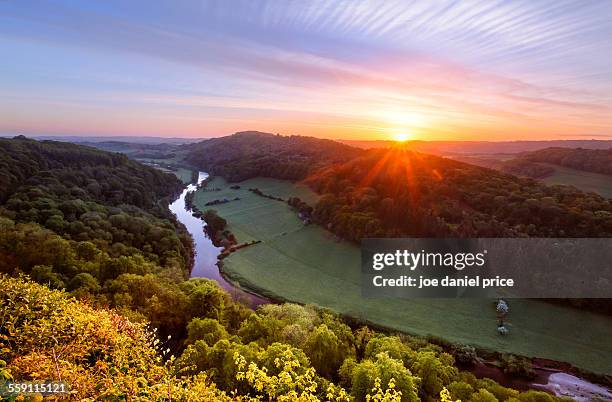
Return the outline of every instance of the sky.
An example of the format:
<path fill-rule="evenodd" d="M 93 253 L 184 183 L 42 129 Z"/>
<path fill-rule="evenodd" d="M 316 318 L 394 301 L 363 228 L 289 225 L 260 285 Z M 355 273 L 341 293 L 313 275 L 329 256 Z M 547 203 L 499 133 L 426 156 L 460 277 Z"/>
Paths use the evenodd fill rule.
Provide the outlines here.
<path fill-rule="evenodd" d="M 342 139 L 505 140 L 612 138 L 612 1 L 512 0 L 461 1 L 253 0 L 190 1 L 186 0 L 146 1 L 133 0 L 71 1 L 0 0 L 0 133 L 35 135 L 135 135 L 185 137 L 209 137 L 249 130 Z"/>

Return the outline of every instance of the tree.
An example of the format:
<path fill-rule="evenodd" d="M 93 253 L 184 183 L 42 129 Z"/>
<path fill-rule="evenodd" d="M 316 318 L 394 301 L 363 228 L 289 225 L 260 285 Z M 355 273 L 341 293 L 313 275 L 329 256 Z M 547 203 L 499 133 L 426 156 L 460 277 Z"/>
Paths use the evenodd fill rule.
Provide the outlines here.
<path fill-rule="evenodd" d="M 186 344 L 191 344 L 198 340 L 201 340 L 212 346 L 220 340 L 229 338 L 229 335 L 227 331 L 217 320 L 209 318 L 193 318 L 187 326 L 187 338 L 185 341 Z"/>
<path fill-rule="evenodd" d="M 490 392 L 485 389 L 479 389 L 476 393 L 472 394 L 470 402 L 498 402 L 498 399 Z"/>
<path fill-rule="evenodd" d="M 53 267 L 46 265 L 37 265 L 31 268 L 31 273 L 32 279 L 40 283 L 45 284 L 52 288 L 57 289 L 61 289 L 65 288 L 65 284 L 63 279 L 61 275 L 53 271 Z"/>
<path fill-rule="evenodd" d="M 74 276 L 70 281 L 67 289 L 73 291 L 77 290 L 87 292 L 92 294 L 96 294 L 101 291 L 101 287 L 96 279 L 90 274 L 86 272 L 82 272 Z"/>
<path fill-rule="evenodd" d="M 410 367 L 416 358 L 416 352 L 402 342 L 398 336 L 387 336 L 379 335 L 371 338 L 366 347 L 364 356 L 367 358 L 373 358 L 380 353 L 384 352 L 385 353 L 392 358 L 402 361 L 405 366 Z"/>
<path fill-rule="evenodd" d="M 306 354 L 309 358 L 314 368 L 322 375 L 329 378 L 335 376 L 345 357 L 341 350 L 340 340 L 324 323 L 313 330 L 306 340 L 303 348 Z"/>
<path fill-rule="evenodd" d="M 420 394 L 422 398 L 427 399 L 434 395 L 438 395 L 446 385 L 448 385 L 458 373 L 457 368 L 453 366 L 453 358 L 446 353 L 442 353 L 438 356 L 433 352 L 427 351 L 417 353 L 416 358 L 411 367 L 414 374 L 421 378 L 421 390 Z"/>
<path fill-rule="evenodd" d="M 446 387 L 452 398 L 454 400 L 468 401 L 474 392 L 474 388 L 470 384 L 460 381 L 453 381 Z"/>
<path fill-rule="evenodd" d="M 419 383 L 419 379 L 413 376 L 400 360 L 391 358 L 388 354 L 383 352 L 378 354 L 374 359 L 365 359 L 354 367 L 352 371 L 352 385 L 351 394 L 358 400 L 364 400 L 371 389 L 375 387 L 378 378 L 386 389 L 392 379 L 394 381 L 395 389 L 401 393 L 401 401 L 419 401 L 417 393 Z"/>

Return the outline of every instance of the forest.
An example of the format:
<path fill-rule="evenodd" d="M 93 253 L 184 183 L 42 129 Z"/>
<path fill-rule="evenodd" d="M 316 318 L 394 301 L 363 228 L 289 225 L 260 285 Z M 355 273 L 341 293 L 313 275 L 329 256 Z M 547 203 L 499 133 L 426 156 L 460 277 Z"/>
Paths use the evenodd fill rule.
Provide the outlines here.
<path fill-rule="evenodd" d="M 75 294 L 82 294 L 102 304 L 125 310 L 154 321 L 163 333 L 182 332 L 185 327 L 173 318 L 166 321 L 162 314 L 157 319 L 151 306 L 146 306 L 144 300 L 129 295 L 129 289 L 142 284 L 137 281 L 146 278 L 154 282 L 182 281 L 189 277 L 192 261 L 192 241 L 187 231 L 178 223 L 167 208 L 168 202 L 182 189 L 182 185 L 176 177 L 142 165 L 122 155 L 105 152 L 82 146 L 58 142 L 39 142 L 20 137 L 0 141 L 0 272 L 13 274 L 21 272 L 53 288 L 70 290 Z M 157 297 L 170 303 L 172 295 L 167 292 Z"/>
<path fill-rule="evenodd" d="M 417 153 L 406 149 L 396 148 L 385 150 L 374 150 L 345 164 L 328 167 L 308 177 L 305 182 L 322 195 L 312 214 L 313 220 L 342 238 L 355 242 L 369 237 L 610 237 L 612 233 L 612 202 L 594 193 L 586 193 L 569 186 L 546 186 L 533 179 L 520 177 L 436 156 Z M 564 299 L 550 301 L 606 314 L 612 312 L 611 299 Z"/>
<path fill-rule="evenodd" d="M 469 346 L 445 344 L 434 340 L 379 332 L 362 325 L 350 325 L 333 313 L 313 307 L 290 304 L 266 304 L 255 311 L 233 299 L 211 279 L 188 279 L 193 245 L 189 237 L 165 207 L 182 186 L 176 178 L 129 160 L 124 156 L 68 144 L 18 138 L 0 141 L 1 188 L 0 231 L 0 300 L 2 319 L 0 330 L 0 377 L 4 380 L 62 379 L 71 385 L 72 399 L 93 398 L 109 400 L 328 400 L 429 401 L 440 400 L 487 401 L 548 401 L 561 400 L 541 391 L 518 392 L 458 369 L 477 362 L 477 352 Z M 530 377 L 530 362 L 524 359 L 509 356 L 501 359 L 508 373 Z M 293 206 L 308 209 L 293 198 Z"/>
<path fill-rule="evenodd" d="M 522 178 L 452 160 L 399 148 L 384 150 L 373 150 L 349 162 L 328 167 L 307 178 L 306 182 L 323 196 L 316 206 L 313 215 L 315 220 L 345 239 L 357 241 L 365 237 L 435 236 L 465 237 L 609 237 L 612 233 L 612 205 L 609 200 L 592 193 L 584 193 L 569 186 L 547 186 L 528 178 Z"/>

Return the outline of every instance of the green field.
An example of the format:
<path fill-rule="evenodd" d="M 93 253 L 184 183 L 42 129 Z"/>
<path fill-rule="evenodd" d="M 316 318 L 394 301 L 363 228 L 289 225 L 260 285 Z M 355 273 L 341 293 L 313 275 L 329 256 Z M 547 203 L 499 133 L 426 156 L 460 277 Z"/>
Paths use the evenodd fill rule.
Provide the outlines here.
<path fill-rule="evenodd" d="M 192 181 L 192 170 L 187 169 L 178 167 L 172 170 L 172 174 L 173 173 L 185 184 L 190 184 Z"/>
<path fill-rule="evenodd" d="M 555 171 L 552 175 L 542 179 L 543 182 L 550 185 L 558 184 L 571 185 L 583 191 L 597 193 L 607 198 L 612 198 L 612 177 L 608 175 L 582 171 L 557 165 L 545 164 L 555 169 Z"/>
<path fill-rule="evenodd" d="M 258 196 L 247 191 L 249 187 L 257 187 L 265 193 L 285 198 L 297 196 L 313 204 L 317 197 L 306 187 L 278 180 L 259 178 L 239 183 L 241 189 L 232 191 L 224 180 L 216 177 L 207 188 L 221 188 L 222 191 L 197 191 L 194 202 L 202 210 L 209 209 L 203 203 L 216 199 L 240 197 L 240 200 L 212 207 L 228 220 L 228 226 L 241 242 L 257 239 L 263 242 L 240 250 L 224 260 L 224 272 L 243 287 L 271 297 L 329 308 L 337 312 L 379 325 L 417 335 L 436 335 L 453 342 L 469 344 L 494 350 L 570 362 L 580 367 L 597 372 L 612 374 L 609 358 L 612 354 L 612 343 L 608 340 L 612 330 L 612 319 L 568 308 L 532 301 L 512 301 L 509 319 L 511 333 L 503 338 L 496 332 L 496 318 L 492 302 L 478 299 L 452 300 L 428 299 L 365 299 L 361 297 L 360 274 L 360 254 L 357 246 L 338 240 L 330 233 L 315 225 L 304 226 L 293 211 L 285 203 Z"/>

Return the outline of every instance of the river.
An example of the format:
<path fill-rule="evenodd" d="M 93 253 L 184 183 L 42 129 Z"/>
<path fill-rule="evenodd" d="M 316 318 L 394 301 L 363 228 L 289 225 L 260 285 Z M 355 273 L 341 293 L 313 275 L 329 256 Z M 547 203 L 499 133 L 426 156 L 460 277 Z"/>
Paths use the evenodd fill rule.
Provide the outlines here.
<path fill-rule="evenodd" d="M 191 278 L 207 278 L 217 281 L 221 287 L 225 289 L 236 300 L 240 300 L 252 307 L 267 303 L 267 300 L 243 290 L 233 283 L 226 280 L 221 273 L 217 264 L 218 260 L 218 256 L 223 249 L 215 246 L 205 231 L 205 224 L 203 220 L 194 216 L 191 210 L 186 207 L 185 196 L 189 193 L 197 190 L 197 188 L 209 175 L 205 172 L 199 172 L 197 183 L 192 183 L 186 186 L 182 193 L 173 203 L 169 205 L 169 209 L 174 213 L 178 221 L 184 225 L 192 237 L 194 242 L 194 264 L 191 273 Z"/>

